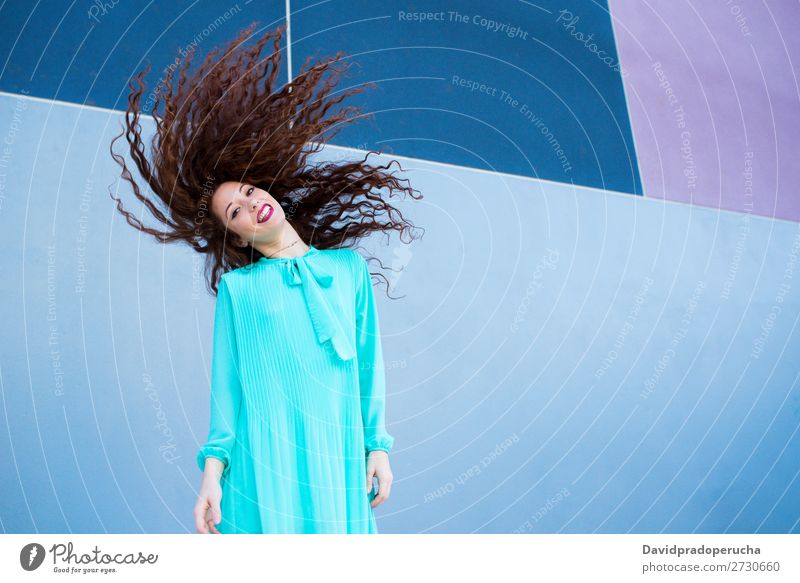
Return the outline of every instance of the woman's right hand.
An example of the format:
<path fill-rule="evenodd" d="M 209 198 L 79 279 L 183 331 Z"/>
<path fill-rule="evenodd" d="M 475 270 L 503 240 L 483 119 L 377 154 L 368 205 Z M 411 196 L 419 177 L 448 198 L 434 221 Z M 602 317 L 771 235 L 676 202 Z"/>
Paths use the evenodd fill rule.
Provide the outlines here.
<path fill-rule="evenodd" d="M 222 519 L 220 505 L 222 494 L 220 480 L 222 462 L 213 458 L 208 458 L 206 468 L 194 510 L 194 515 L 197 533 L 206 534 L 220 534 L 215 525 L 220 523 Z"/>

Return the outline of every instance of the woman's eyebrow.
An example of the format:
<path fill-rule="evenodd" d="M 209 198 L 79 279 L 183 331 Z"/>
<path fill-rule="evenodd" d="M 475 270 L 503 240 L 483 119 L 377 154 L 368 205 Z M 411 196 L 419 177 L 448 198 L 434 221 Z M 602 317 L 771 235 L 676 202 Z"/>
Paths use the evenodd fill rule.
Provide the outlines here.
<path fill-rule="evenodd" d="M 232 202 L 227 205 L 224 213 L 227 218 L 228 212 L 228 210 L 232 203 Z M 241 190 L 244 185 L 244 183 L 241 183 L 239 188 L 239 192 L 241 192 Z"/>

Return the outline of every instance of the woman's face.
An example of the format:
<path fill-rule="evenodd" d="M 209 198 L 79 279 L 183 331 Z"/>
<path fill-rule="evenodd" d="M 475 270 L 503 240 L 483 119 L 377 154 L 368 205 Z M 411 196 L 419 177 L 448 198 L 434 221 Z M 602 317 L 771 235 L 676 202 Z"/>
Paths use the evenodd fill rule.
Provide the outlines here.
<path fill-rule="evenodd" d="M 212 197 L 211 206 L 212 210 L 229 232 L 230 237 L 235 244 L 242 246 L 246 244 L 271 243 L 279 240 L 286 220 L 283 209 L 268 192 L 245 182 L 225 182 L 218 186 Z"/>

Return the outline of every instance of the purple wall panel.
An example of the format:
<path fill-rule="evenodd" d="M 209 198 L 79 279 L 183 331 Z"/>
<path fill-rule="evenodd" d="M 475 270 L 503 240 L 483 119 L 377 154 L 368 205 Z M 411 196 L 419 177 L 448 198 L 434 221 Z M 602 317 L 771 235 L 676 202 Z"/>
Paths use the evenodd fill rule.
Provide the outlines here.
<path fill-rule="evenodd" d="M 768 3 L 744 0 L 704 2 L 653 0 L 638 2 L 609 0 L 645 196 L 800 221 L 800 81 L 800 41 L 795 31 L 800 23 L 800 4 L 795 0 L 782 0 Z"/>

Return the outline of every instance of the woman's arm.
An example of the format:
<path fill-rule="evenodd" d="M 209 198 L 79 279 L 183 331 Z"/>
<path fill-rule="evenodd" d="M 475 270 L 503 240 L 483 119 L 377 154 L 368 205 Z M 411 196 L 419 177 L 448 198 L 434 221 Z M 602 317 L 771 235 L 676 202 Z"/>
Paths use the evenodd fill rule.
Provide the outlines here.
<path fill-rule="evenodd" d="M 197 533 L 220 534 L 215 525 L 222 521 L 221 506 L 222 490 L 219 482 L 230 470 L 231 455 L 236 436 L 236 428 L 242 394 L 238 363 L 238 357 L 230 293 L 225 281 L 222 277 L 219 284 L 215 310 L 212 353 L 211 383 L 210 425 L 207 442 L 199 449 L 196 462 L 204 473 L 194 512 Z"/>
<path fill-rule="evenodd" d="M 357 252 L 359 270 L 356 300 L 356 331 L 360 401 L 366 452 L 382 450 L 388 453 L 392 448 L 395 439 L 385 430 L 385 371 L 379 327 L 378 313 L 373 292 L 368 263 Z"/>
<path fill-rule="evenodd" d="M 236 435 L 236 425 L 241 403 L 241 388 L 236 341 L 230 293 L 223 277 L 219 284 L 215 310 L 212 356 L 211 382 L 210 424 L 207 442 L 200 449 L 197 456 L 198 467 L 206 473 L 210 472 L 218 478 L 226 476 L 229 472 L 231 455 Z M 214 458 L 222 463 L 221 472 L 218 464 L 207 459 Z"/>

